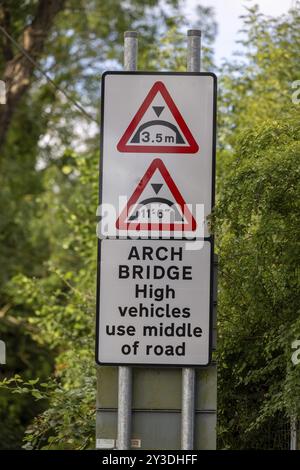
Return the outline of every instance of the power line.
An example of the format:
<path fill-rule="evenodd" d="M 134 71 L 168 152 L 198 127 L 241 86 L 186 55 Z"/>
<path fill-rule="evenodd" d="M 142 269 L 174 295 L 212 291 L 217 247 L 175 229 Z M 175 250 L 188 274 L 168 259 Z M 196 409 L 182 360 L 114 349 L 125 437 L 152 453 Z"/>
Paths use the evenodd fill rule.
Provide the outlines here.
<path fill-rule="evenodd" d="M 70 102 L 83 114 L 90 120 L 98 124 L 97 120 L 87 112 L 85 110 L 80 104 L 67 93 L 56 84 L 49 76 L 38 64 L 25 49 L 21 46 L 19 44 L 1 25 L 0 29 L 2 32 L 22 54 L 26 57 L 28 61 L 32 63 L 35 67 L 46 79 L 52 86 L 63 94 L 69 102 Z"/>

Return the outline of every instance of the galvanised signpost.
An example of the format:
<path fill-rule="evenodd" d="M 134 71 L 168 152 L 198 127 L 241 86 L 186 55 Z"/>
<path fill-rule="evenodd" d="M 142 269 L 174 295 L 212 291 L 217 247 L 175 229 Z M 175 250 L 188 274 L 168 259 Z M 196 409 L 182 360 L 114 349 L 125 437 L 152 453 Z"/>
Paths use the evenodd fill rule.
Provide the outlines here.
<path fill-rule="evenodd" d="M 182 368 L 181 449 L 194 449 L 195 421 L 196 368 L 208 367 L 211 362 L 213 320 L 214 265 L 213 240 L 207 225 L 207 218 L 211 212 L 214 202 L 216 111 L 216 77 L 210 73 L 200 73 L 200 53 L 201 31 L 191 29 L 188 33 L 187 73 L 137 72 L 137 32 L 125 32 L 124 72 L 106 72 L 102 79 L 102 95 L 100 196 L 99 253 L 97 305 L 97 331 L 96 360 L 99 365 L 118 366 L 118 391 L 117 440 L 99 438 L 99 447 L 131 448 L 132 429 L 133 367 Z"/>

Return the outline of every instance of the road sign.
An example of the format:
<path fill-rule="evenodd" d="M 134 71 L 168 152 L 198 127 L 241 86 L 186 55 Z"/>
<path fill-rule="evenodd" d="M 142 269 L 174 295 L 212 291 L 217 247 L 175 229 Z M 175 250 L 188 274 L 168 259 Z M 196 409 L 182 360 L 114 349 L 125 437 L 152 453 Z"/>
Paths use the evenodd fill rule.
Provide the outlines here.
<path fill-rule="evenodd" d="M 157 158 L 152 161 L 144 176 L 138 184 L 128 202 L 117 221 L 116 225 L 117 229 L 124 229 L 141 231 L 148 230 L 152 233 L 154 231 L 165 232 L 190 231 L 194 230 L 196 226 L 196 222 L 181 194 L 163 162 L 163 161 Z M 162 183 L 151 183 L 152 178 L 157 181 L 156 170 L 160 173 L 162 179 Z M 166 192 L 170 193 L 172 197 L 161 197 Z M 150 193 L 150 197 L 145 197 L 145 193 L 148 189 Z"/>
<path fill-rule="evenodd" d="M 170 153 L 195 153 L 200 149 L 181 114 L 163 82 L 161 81 L 156 81 L 150 90 L 125 132 L 117 146 L 118 150 L 122 152 L 147 153 L 151 152 Z M 167 131 L 171 129 L 171 135 L 165 135 L 162 133 L 157 133 L 154 139 L 150 138 L 150 127 L 160 127 Z M 169 117 L 165 118 L 168 110 Z M 155 99 L 157 103 L 154 106 Z M 173 122 L 175 118 L 175 125 Z"/>
<path fill-rule="evenodd" d="M 107 240 L 101 240 L 101 256 L 98 292 L 97 359 L 99 364 L 163 365 L 170 366 L 203 366 L 208 364 L 210 359 L 210 340 L 212 301 L 212 251 L 210 241 L 205 241 L 202 249 L 195 251 L 187 250 L 185 241 L 151 240 Z"/>
<path fill-rule="evenodd" d="M 215 75 L 208 73 L 185 73 L 105 72 L 102 81 L 102 142 L 101 201 L 106 213 L 108 205 L 116 209 L 114 214 L 105 219 L 104 212 L 100 229 L 101 237 L 127 237 L 130 229 L 130 236 L 145 237 L 153 236 L 183 238 L 189 237 L 200 238 L 210 236 L 206 218 L 211 212 L 214 201 L 215 120 L 216 82 Z M 138 218 L 128 220 L 132 217 L 137 217 L 136 207 L 142 203 L 144 207 L 139 207 Z M 182 201 L 187 206 L 184 216 L 182 212 Z M 140 189 L 147 179 L 149 184 Z M 156 164 L 156 171 L 149 175 Z M 165 229 L 168 222 L 170 230 Z"/>

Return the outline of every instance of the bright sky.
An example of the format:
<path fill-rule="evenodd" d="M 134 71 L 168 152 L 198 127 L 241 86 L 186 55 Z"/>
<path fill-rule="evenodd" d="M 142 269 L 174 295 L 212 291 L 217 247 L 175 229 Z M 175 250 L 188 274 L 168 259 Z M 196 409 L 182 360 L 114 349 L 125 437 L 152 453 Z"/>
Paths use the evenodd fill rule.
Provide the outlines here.
<path fill-rule="evenodd" d="M 218 24 L 218 35 L 215 44 L 215 58 L 217 65 L 220 65 L 221 61 L 224 56 L 227 59 L 231 57 L 233 52 L 237 49 L 235 42 L 238 37 L 238 32 L 242 26 L 242 20 L 238 17 L 245 12 L 244 5 L 248 4 L 249 5 L 258 4 L 262 13 L 273 16 L 281 15 L 287 12 L 291 6 L 295 6 L 296 0 L 229 0 L 187 0 L 187 8 L 186 12 L 187 16 L 190 21 L 190 27 L 193 28 L 193 13 L 194 7 L 200 4 L 214 7 L 216 19 Z"/>

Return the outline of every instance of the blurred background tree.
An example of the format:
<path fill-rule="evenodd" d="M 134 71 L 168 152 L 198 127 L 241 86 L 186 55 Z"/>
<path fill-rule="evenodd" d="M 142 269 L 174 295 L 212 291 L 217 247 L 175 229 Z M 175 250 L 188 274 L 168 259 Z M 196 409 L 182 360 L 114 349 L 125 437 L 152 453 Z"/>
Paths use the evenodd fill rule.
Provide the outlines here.
<path fill-rule="evenodd" d="M 293 83 L 299 79 L 300 16 L 298 4 L 288 15 L 278 18 L 266 18 L 260 14 L 258 7 L 249 8 L 244 18 L 243 51 L 234 63 L 224 64 L 220 88 L 218 175 L 218 199 L 215 217 L 220 265 L 218 322 L 219 340 L 218 346 L 219 368 L 218 395 L 219 447 L 245 449 L 288 448 L 290 420 L 294 416 L 300 416 L 300 369 L 291 362 L 292 342 L 300 336 L 299 293 L 299 239 L 297 234 L 300 221 L 299 200 L 299 159 L 300 155 L 299 128 L 299 105 L 292 101 Z M 279 434 L 285 427 L 285 438 Z"/>
<path fill-rule="evenodd" d="M 2 138 L 0 153 L 1 228 L 0 233 L 0 338 L 7 342 L 7 364 L 1 368 L 3 383 L 0 393 L 0 445 L 4 448 L 20 448 L 25 431 L 25 447 L 29 449 L 77 449 L 94 448 L 95 402 L 94 335 L 96 259 L 95 213 L 98 201 L 98 149 L 100 86 L 101 73 L 106 69 L 122 69 L 123 31 L 130 29 L 139 30 L 139 69 L 185 70 L 186 50 L 184 30 L 188 28 L 184 14 L 184 2 L 155 0 L 103 1 L 98 0 L 32 1 L 3 0 L 0 9 L 0 24 L 17 43 L 13 43 L 0 30 L 0 78 L 9 72 L 11 61 L 28 67 L 26 86 L 14 107 Z M 219 446 L 234 449 L 270 445 L 265 438 L 265 425 L 276 423 L 278 414 L 289 417 L 300 407 L 293 391 L 299 390 L 299 371 L 289 361 L 291 340 L 300 335 L 297 311 L 295 268 L 297 260 L 296 229 L 299 224 L 299 212 L 296 205 L 299 146 L 299 108 L 291 100 L 293 81 L 299 79 L 299 9 L 292 10 L 289 15 L 276 19 L 262 17 L 257 8 L 250 8 L 244 18 L 243 55 L 219 68 L 219 134 L 216 220 L 214 225 L 220 262 L 219 315 Z M 194 22 L 204 30 L 203 69 L 213 70 L 213 43 L 217 28 L 211 8 L 198 7 Z M 25 32 L 41 22 L 35 18 L 51 6 L 52 12 L 39 40 L 43 42 L 34 53 L 34 65 L 25 60 L 21 47 L 26 49 Z M 54 83 L 49 83 L 40 67 Z"/>
<path fill-rule="evenodd" d="M 39 0 L 25 1 L 3 0 L 0 7 L 0 76 L 5 79 L 7 88 L 7 104 L 0 109 L 0 183 L 1 199 L 0 300 L 1 312 L 0 337 L 7 343 L 7 363 L 0 371 L 6 382 L 0 393 L 0 413 L 2 423 L 0 441 L 1 448 L 20 448 L 25 430 L 26 448 L 94 448 L 95 395 L 94 340 L 96 255 L 95 216 L 98 200 L 98 175 L 99 153 L 98 146 L 101 73 L 107 68 L 122 69 L 123 33 L 129 29 L 138 29 L 140 36 L 139 57 L 141 69 L 156 69 L 161 65 L 153 60 L 160 52 L 160 42 L 167 32 L 176 37 L 178 49 L 171 49 L 183 57 L 184 35 L 175 27 L 180 16 L 183 29 L 186 23 L 182 11 L 185 2 L 152 0 L 109 1 L 91 0 Z M 211 63 L 211 47 L 215 26 L 211 10 L 198 8 L 198 18 L 211 31 L 207 41 L 207 63 Z M 164 68 L 175 64 L 170 52 Z"/>

